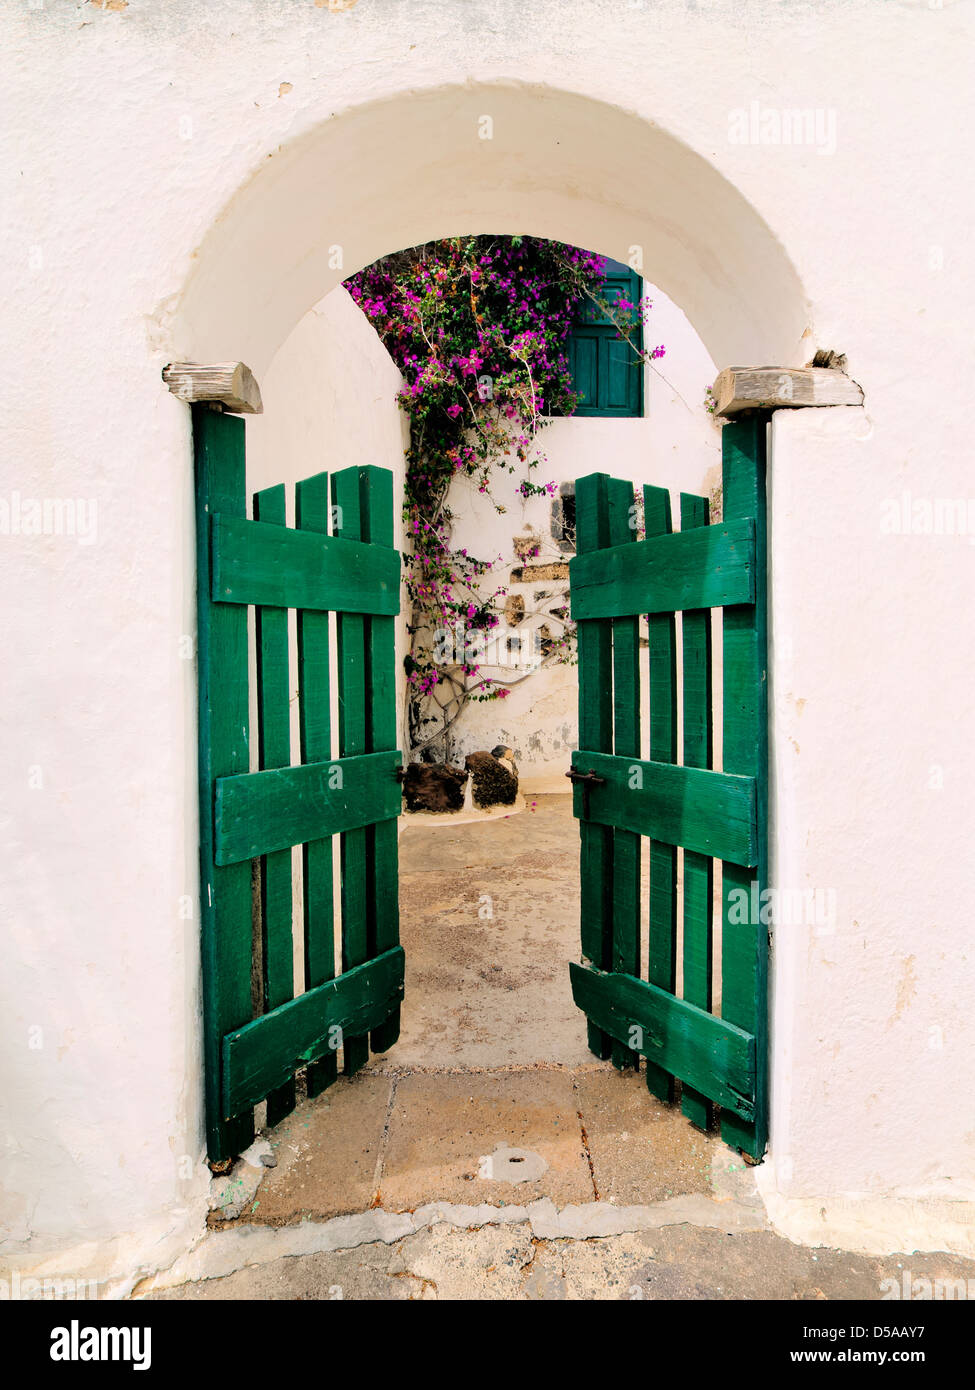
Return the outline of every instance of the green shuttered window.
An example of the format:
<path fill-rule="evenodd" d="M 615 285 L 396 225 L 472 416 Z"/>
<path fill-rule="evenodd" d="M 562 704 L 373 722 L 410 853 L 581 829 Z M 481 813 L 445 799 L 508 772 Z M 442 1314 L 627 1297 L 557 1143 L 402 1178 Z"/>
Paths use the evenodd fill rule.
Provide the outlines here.
<path fill-rule="evenodd" d="M 633 417 L 643 415 L 643 365 L 635 360 L 631 345 L 619 339 L 615 327 L 587 300 L 580 308 L 578 318 L 567 343 L 569 365 L 575 389 L 583 397 L 574 414 L 584 417 Z M 607 260 L 605 281 L 605 298 L 614 301 L 622 297 L 635 304 L 640 302 L 643 281 L 638 274 L 619 262 Z M 634 342 L 643 347 L 642 326 L 634 331 Z"/>

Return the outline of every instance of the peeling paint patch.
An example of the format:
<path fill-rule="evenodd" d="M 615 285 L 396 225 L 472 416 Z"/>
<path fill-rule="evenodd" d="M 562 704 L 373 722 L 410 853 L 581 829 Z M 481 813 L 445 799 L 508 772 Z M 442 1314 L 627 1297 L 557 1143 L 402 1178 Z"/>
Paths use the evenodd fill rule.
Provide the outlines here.
<path fill-rule="evenodd" d="M 102 10 L 109 12 L 122 12 L 128 8 L 129 0 L 89 0 L 89 3 Z"/>
<path fill-rule="evenodd" d="M 358 2 L 358 0 L 315 0 L 315 7 L 321 9 L 327 9 L 333 12 L 341 12 L 351 10 Z"/>
<path fill-rule="evenodd" d="M 280 83 L 278 91 L 278 97 L 280 98 L 290 93 L 293 89 L 293 84 L 285 81 Z"/>

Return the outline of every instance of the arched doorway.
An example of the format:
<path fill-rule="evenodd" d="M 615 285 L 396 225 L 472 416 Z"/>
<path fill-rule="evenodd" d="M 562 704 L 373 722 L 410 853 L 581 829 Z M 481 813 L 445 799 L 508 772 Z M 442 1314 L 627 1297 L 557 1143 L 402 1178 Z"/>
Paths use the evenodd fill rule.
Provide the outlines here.
<path fill-rule="evenodd" d="M 802 311 L 798 283 L 778 244 L 748 206 L 706 163 L 668 136 L 613 109 L 563 94 L 502 86 L 473 93 L 453 89 L 369 107 L 337 120 L 288 147 L 239 194 L 206 239 L 175 319 L 192 355 L 208 357 L 233 344 L 261 368 L 301 312 L 333 283 L 392 245 L 418 241 L 443 228 L 557 235 L 616 253 L 652 259 L 654 279 L 681 299 L 717 357 L 758 354 L 787 361 L 798 350 Z M 537 132 L 532 148 L 546 153 L 536 170 L 525 167 L 525 123 Z M 507 120 L 520 130 L 518 152 L 498 143 Z M 373 157 L 366 171 L 352 175 L 353 152 L 367 148 Z M 425 151 L 414 169 L 402 155 L 403 147 Z M 624 164 L 646 171 L 640 180 L 624 175 Z M 485 156 L 471 171 L 473 151 Z"/>
<path fill-rule="evenodd" d="M 443 87 L 364 105 L 325 121 L 268 157 L 231 201 L 200 243 L 186 286 L 171 317 L 170 342 L 185 361 L 245 360 L 260 378 L 281 342 L 307 310 L 347 276 L 391 250 L 443 236 L 481 232 L 526 234 L 563 240 L 624 261 L 638 247 L 647 273 L 685 311 L 716 362 L 800 363 L 806 319 L 804 291 L 782 244 L 738 190 L 699 155 L 658 126 L 603 102 L 547 87 L 500 83 Z"/>

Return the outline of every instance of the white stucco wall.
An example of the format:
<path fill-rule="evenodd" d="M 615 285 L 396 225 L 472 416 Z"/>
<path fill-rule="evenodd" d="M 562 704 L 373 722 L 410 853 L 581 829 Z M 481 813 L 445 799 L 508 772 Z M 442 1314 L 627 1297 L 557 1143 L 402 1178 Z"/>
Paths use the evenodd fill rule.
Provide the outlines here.
<path fill-rule="evenodd" d="M 284 481 L 288 486 L 288 516 L 293 518 L 293 482 L 320 470 L 332 474 L 348 466 L 371 465 L 391 469 L 397 503 L 402 492 L 409 422 L 395 400 L 402 377 L 372 328 L 343 287 L 337 288 L 303 316 L 276 355 L 260 383 L 265 412 L 247 419 L 248 485 L 257 488 Z M 394 516 L 394 543 L 402 546 L 402 520 L 398 507 Z"/>
<path fill-rule="evenodd" d="M 964 498 L 972 493 L 951 453 L 949 412 L 928 414 L 931 446 L 920 454 L 890 431 L 897 392 L 893 381 L 872 391 L 867 407 L 775 414 L 769 504 L 773 731 L 770 791 L 773 832 L 770 881 L 783 889 L 832 892 L 836 910 L 818 924 L 786 922 L 774 930 L 771 1070 L 774 1124 L 771 1160 L 759 1175 L 773 1214 L 796 1239 L 881 1240 L 898 1230 L 903 1250 L 941 1245 L 972 1248 L 975 1128 L 967 1092 L 972 1050 L 970 1003 L 975 952 L 967 917 L 969 853 L 971 750 L 965 735 L 972 662 L 971 621 L 962 613 L 975 565 L 975 529 L 955 535 L 890 531 L 888 501 Z"/>
<path fill-rule="evenodd" d="M 950 536 L 888 536 L 873 524 L 886 497 L 969 497 L 970 200 L 962 186 L 973 101 L 968 74 L 972 5 L 830 0 L 817 6 L 770 0 L 644 3 L 369 3 L 351 7 L 133 0 L 121 11 L 74 3 L 3 7 L 0 38 L 7 69 L 3 131 L 3 499 L 95 500 L 98 522 L 90 545 L 64 534 L 3 534 L 0 552 L 6 610 L 2 727 L 5 968 L 1 982 L 4 1263 L 130 1277 L 165 1261 L 200 1229 L 203 1191 L 197 921 L 180 915 L 197 894 L 194 671 L 180 643 L 194 629 L 189 414 L 159 382 L 166 361 L 246 359 L 261 378 L 295 324 L 338 280 L 391 248 L 468 230 L 556 236 L 622 258 L 638 243 L 658 285 L 684 308 L 715 362 L 802 364 L 816 345 L 844 350 L 868 397 L 865 412 L 802 412 L 776 423 L 773 468 L 775 859 L 778 873 L 837 890 L 836 938 L 780 933 L 774 955 L 772 1148 L 762 1179 L 782 1228 L 827 1240 L 849 1228 L 867 1248 L 909 1248 L 908 1241 L 972 1249 L 972 1192 L 970 879 L 972 748 L 968 730 L 972 547 Z M 763 140 L 763 116 L 796 108 L 832 115 L 833 139 L 788 146 Z M 940 792 L 925 781 L 933 764 L 944 769 Z"/>

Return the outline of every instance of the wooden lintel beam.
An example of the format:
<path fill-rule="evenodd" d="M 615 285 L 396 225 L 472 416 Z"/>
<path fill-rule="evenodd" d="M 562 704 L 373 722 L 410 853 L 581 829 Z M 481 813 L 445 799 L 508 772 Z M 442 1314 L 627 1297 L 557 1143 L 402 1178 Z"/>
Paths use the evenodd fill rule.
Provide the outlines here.
<path fill-rule="evenodd" d="M 259 386 L 250 369 L 242 361 L 206 365 L 183 363 L 170 363 L 162 370 L 162 377 L 171 392 L 179 399 L 188 403 L 218 402 L 231 413 L 258 414 L 264 412 Z"/>
<path fill-rule="evenodd" d="M 714 383 L 715 414 L 722 417 L 731 417 L 747 410 L 757 409 L 770 410 L 788 408 L 834 406 L 860 406 L 864 398 L 862 388 L 843 371 L 828 368 L 729 367 L 720 372 Z"/>

